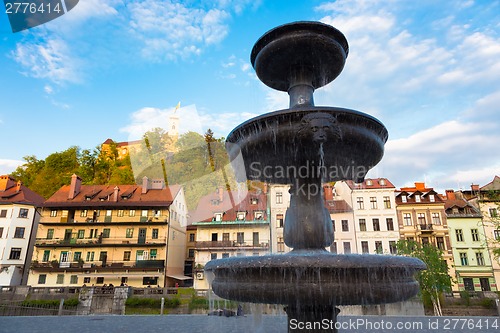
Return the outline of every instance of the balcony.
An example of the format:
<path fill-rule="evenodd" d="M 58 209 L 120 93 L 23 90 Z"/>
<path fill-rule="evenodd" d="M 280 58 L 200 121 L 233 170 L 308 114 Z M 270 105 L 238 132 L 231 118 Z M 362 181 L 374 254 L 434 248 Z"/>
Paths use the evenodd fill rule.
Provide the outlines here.
<path fill-rule="evenodd" d="M 419 230 L 423 233 L 432 233 L 433 231 L 433 225 L 431 224 L 419 224 L 418 226 Z"/>
<path fill-rule="evenodd" d="M 77 261 L 71 262 L 59 262 L 55 260 L 51 262 L 32 262 L 31 269 L 39 271 L 98 271 L 131 270 L 163 269 L 165 264 L 164 260 L 151 259 L 151 260 L 121 261 L 92 261 L 86 262 L 82 261 L 78 262 Z"/>
<path fill-rule="evenodd" d="M 99 237 L 97 238 L 77 238 L 65 239 L 55 238 L 53 239 L 37 238 L 34 246 L 41 247 L 89 247 L 115 246 L 119 247 L 142 246 L 166 246 L 166 237 L 161 237 L 154 239 L 148 238 L 139 240 L 137 237 L 133 238 L 107 238 Z"/>
<path fill-rule="evenodd" d="M 195 242 L 196 249 L 200 249 L 223 248 L 228 248 L 239 249 L 243 248 L 246 249 L 269 249 L 269 242 L 267 241 L 259 243 L 249 242 L 241 242 L 226 240 L 224 241 L 199 241 Z"/>

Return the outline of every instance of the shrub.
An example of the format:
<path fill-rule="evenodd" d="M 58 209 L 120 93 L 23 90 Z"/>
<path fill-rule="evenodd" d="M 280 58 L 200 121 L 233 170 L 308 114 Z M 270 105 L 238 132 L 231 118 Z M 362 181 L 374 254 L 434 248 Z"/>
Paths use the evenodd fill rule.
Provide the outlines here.
<path fill-rule="evenodd" d="M 153 298 L 145 298 L 131 297 L 126 300 L 126 306 L 138 308 L 139 307 L 160 308 L 161 306 L 161 299 Z M 179 306 L 181 301 L 177 298 L 166 298 L 164 302 L 164 307 L 167 308 L 175 308 Z"/>

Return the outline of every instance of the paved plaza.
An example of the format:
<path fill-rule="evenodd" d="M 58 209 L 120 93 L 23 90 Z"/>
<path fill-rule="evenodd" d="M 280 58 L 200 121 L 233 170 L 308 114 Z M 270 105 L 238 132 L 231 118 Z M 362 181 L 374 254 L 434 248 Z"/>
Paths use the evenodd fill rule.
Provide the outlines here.
<path fill-rule="evenodd" d="M 256 317 L 252 316 L 238 317 L 219 317 L 203 315 L 132 316 L 48 316 L 26 317 L 0 317 L 0 333 L 55 333 L 64 332 L 87 333 L 135 333 L 139 332 L 156 333 L 174 332 L 179 333 L 215 332 L 220 333 L 274 333 L 287 332 L 287 318 L 283 316 L 275 316 L 265 315 Z M 456 332 L 500 332 L 500 317 L 407 317 L 385 316 L 340 316 L 337 325 L 339 332 Z M 304 325 L 311 325 L 315 323 L 291 323 L 294 329 Z M 331 323 L 323 322 L 315 324 L 327 326 Z"/>

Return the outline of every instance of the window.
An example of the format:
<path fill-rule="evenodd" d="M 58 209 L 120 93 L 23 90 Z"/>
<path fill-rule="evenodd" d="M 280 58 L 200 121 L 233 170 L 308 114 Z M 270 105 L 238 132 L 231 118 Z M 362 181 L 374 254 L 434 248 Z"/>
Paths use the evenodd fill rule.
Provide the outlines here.
<path fill-rule="evenodd" d="M 255 205 L 258 204 L 258 198 L 251 198 L 251 204 Z"/>
<path fill-rule="evenodd" d="M 379 219 L 377 218 L 373 219 L 372 220 L 373 226 L 373 230 L 376 231 L 380 231 L 380 226 Z"/>
<path fill-rule="evenodd" d="M 459 242 L 463 242 L 464 241 L 463 236 L 463 234 L 462 229 L 456 229 L 455 232 L 456 236 L 456 240 Z"/>
<path fill-rule="evenodd" d="M 459 254 L 462 267 L 463 266 L 468 266 L 468 260 L 467 253 L 463 252 L 459 253 Z"/>
<path fill-rule="evenodd" d="M 136 211 L 134 210 L 129 210 L 129 215 L 130 217 L 134 217 L 136 213 Z"/>
<path fill-rule="evenodd" d="M 365 254 L 369 253 L 369 249 L 368 242 L 366 241 L 362 241 L 361 244 L 362 249 L 362 253 Z"/>
<path fill-rule="evenodd" d="M 84 281 L 83 279 L 84 284 L 89 283 L 90 283 L 90 277 L 84 277 Z"/>
<path fill-rule="evenodd" d="M 474 241 L 479 241 L 479 238 L 478 229 L 471 229 L 471 234 L 473 242 Z"/>
<path fill-rule="evenodd" d="M 463 278 L 464 288 L 467 291 L 473 291 L 475 290 L 474 287 L 473 279 L 471 278 Z"/>
<path fill-rule="evenodd" d="M 229 258 L 229 253 L 222 253 L 222 258 Z"/>
<path fill-rule="evenodd" d="M 495 240 L 500 240 L 500 230 L 494 230 L 494 234 L 493 232 Z"/>
<path fill-rule="evenodd" d="M 195 242 L 195 235 L 194 233 L 190 233 L 189 236 L 189 242 Z"/>
<path fill-rule="evenodd" d="M 421 240 L 423 246 L 428 246 L 429 244 L 429 237 L 422 237 Z"/>
<path fill-rule="evenodd" d="M 432 218 L 432 224 L 436 225 L 440 225 L 441 224 L 440 217 L 439 213 L 435 212 L 431 214 Z"/>
<path fill-rule="evenodd" d="M 240 221 L 241 221 L 245 220 L 246 212 L 237 212 L 237 217 L 236 219 Z"/>
<path fill-rule="evenodd" d="M 403 216 L 404 224 L 407 226 L 411 226 L 412 224 L 411 214 L 409 213 L 404 213 Z"/>
<path fill-rule="evenodd" d="M 46 282 L 46 274 L 40 274 L 38 278 L 38 284 L 45 284 Z"/>
<path fill-rule="evenodd" d="M 277 214 L 276 217 L 276 223 L 277 227 L 282 228 L 284 224 L 284 218 L 283 214 Z"/>
<path fill-rule="evenodd" d="M 21 248 L 11 248 L 11 253 L 10 251 L 9 259 L 13 260 L 17 260 L 20 259 L 21 255 Z"/>
<path fill-rule="evenodd" d="M 402 203 L 407 203 L 407 196 L 406 195 L 402 195 L 401 197 Z"/>
<path fill-rule="evenodd" d="M 0 218 L 5 218 L 7 215 L 7 211 L 6 209 L 2 209 L 1 211 L 0 209 Z"/>
<path fill-rule="evenodd" d="M 336 230 L 335 220 L 333 220 L 332 218 L 332 226 L 334 233 Z"/>
<path fill-rule="evenodd" d="M 229 241 L 229 233 L 223 233 L 223 237 L 222 240 L 225 241 Z"/>
<path fill-rule="evenodd" d="M 2 239 L 3 233 L 4 228 L 2 227 L 0 227 L 0 239 L 1 237 Z"/>
<path fill-rule="evenodd" d="M 86 260 L 87 262 L 90 261 L 90 262 L 94 261 L 94 251 L 90 251 L 92 252 L 87 252 Z"/>
<path fill-rule="evenodd" d="M 195 249 L 190 248 L 189 250 L 188 248 L 188 257 L 190 258 L 194 258 L 195 256 Z"/>
<path fill-rule="evenodd" d="M 80 217 L 87 217 L 88 213 L 88 210 L 84 209 L 86 210 L 81 210 L 80 215 Z"/>
<path fill-rule="evenodd" d="M 70 278 L 70 284 L 78 284 L 78 276 L 76 275 L 71 275 Z"/>
<path fill-rule="evenodd" d="M 132 238 L 133 236 L 134 229 L 132 228 L 127 228 L 126 231 L 126 238 Z"/>
<path fill-rule="evenodd" d="M 367 230 L 366 225 L 366 220 L 364 219 L 360 219 L 359 221 L 359 225 L 360 231 L 365 231 Z"/>
<path fill-rule="evenodd" d="M 334 242 L 330 245 L 330 252 L 336 254 L 337 254 L 337 244 L 338 243 Z"/>
<path fill-rule="evenodd" d="M 444 239 L 443 237 L 436 237 L 436 241 L 438 249 L 443 250 L 444 252 L 445 248 Z"/>
<path fill-rule="evenodd" d="M 212 233 L 211 238 L 212 241 L 214 242 L 218 241 L 218 233 Z"/>
<path fill-rule="evenodd" d="M 211 260 L 213 260 L 217 259 L 217 253 L 211 253 Z"/>
<path fill-rule="evenodd" d="M 14 238 L 24 238 L 25 228 L 23 227 L 16 227 L 14 235 Z"/>
<path fill-rule="evenodd" d="M 276 204 L 282 204 L 283 202 L 283 193 L 281 192 L 276 192 Z"/>
<path fill-rule="evenodd" d="M 57 274 L 56 283 L 57 284 L 64 284 L 64 274 Z"/>
<path fill-rule="evenodd" d="M 377 209 L 377 201 L 376 197 L 370 197 L 370 205 L 371 209 Z"/>
<path fill-rule="evenodd" d="M 396 241 L 389 241 L 389 245 L 390 253 L 393 254 L 397 254 L 397 250 Z"/>
<path fill-rule="evenodd" d="M 22 218 L 28 218 L 28 209 L 24 208 L 20 208 L 19 216 L 17 217 Z"/>
<path fill-rule="evenodd" d="M 215 213 L 214 216 L 214 221 L 222 221 L 222 213 Z"/>
<path fill-rule="evenodd" d="M 391 208 L 391 204 L 390 197 L 388 196 L 384 196 L 383 199 L 384 204 L 384 208 L 389 209 Z"/>
<path fill-rule="evenodd" d="M 496 208 L 489 208 L 489 211 L 490 217 L 498 217 L 498 213 Z"/>
<path fill-rule="evenodd" d="M 152 239 L 158 239 L 159 233 L 159 229 L 155 229 L 157 228 L 153 229 L 152 230 Z"/>
<path fill-rule="evenodd" d="M 386 218 L 386 223 L 387 229 L 388 231 L 392 231 L 394 230 L 394 226 L 393 219 L 391 218 Z"/>
<path fill-rule="evenodd" d="M 253 232 L 253 239 L 252 237 L 253 242 L 253 246 L 259 246 L 259 232 Z"/>
<path fill-rule="evenodd" d="M 281 253 L 284 252 L 284 238 L 282 237 L 277 237 L 277 252 Z"/>
<path fill-rule="evenodd" d="M 382 241 L 376 241 L 375 244 L 375 252 L 378 254 L 382 254 L 383 252 L 383 250 Z"/>
<path fill-rule="evenodd" d="M 237 243 L 240 244 L 244 244 L 244 232 L 237 232 Z"/>
<path fill-rule="evenodd" d="M 96 280 L 96 284 L 103 284 L 104 282 L 104 277 L 97 277 Z"/>
<path fill-rule="evenodd" d="M 417 216 L 418 224 L 423 225 L 427 224 L 426 223 L 425 213 L 417 213 Z"/>
<path fill-rule="evenodd" d="M 157 256 L 157 249 L 151 249 L 150 251 L 150 255 L 149 259 L 152 260 L 156 260 Z"/>
<path fill-rule="evenodd" d="M 43 256 L 42 258 L 42 262 L 48 262 L 50 259 L 50 250 L 44 250 Z"/>
<path fill-rule="evenodd" d="M 50 216 L 51 217 L 57 217 L 58 211 L 53 209 L 52 211 L 51 209 Z"/>
<path fill-rule="evenodd" d="M 415 201 L 416 203 L 420 203 L 421 201 L 421 196 L 418 194 L 416 194 L 415 197 Z"/>
<path fill-rule="evenodd" d="M 364 204 L 363 199 L 362 197 L 357 197 L 357 208 L 361 210 L 365 209 L 364 208 Z"/>
<path fill-rule="evenodd" d="M 54 231 L 54 229 L 49 229 L 47 230 L 47 234 L 46 238 L 49 239 L 53 239 Z"/>
<path fill-rule="evenodd" d="M 154 286 L 158 284 L 158 277 L 143 277 L 143 285 L 152 285 Z"/>
<path fill-rule="evenodd" d="M 435 202 L 435 195 L 434 194 L 430 194 L 429 197 L 429 201 L 431 202 Z"/>
<path fill-rule="evenodd" d="M 119 217 L 123 217 L 124 215 L 124 210 L 118 210 L 117 213 L 118 218 Z"/>
<path fill-rule="evenodd" d="M 262 220 L 264 216 L 263 212 L 261 211 L 255 211 L 254 214 L 254 219 L 257 220 Z"/>
<path fill-rule="evenodd" d="M 348 220 L 343 220 L 341 221 L 342 225 L 342 231 L 345 232 L 349 231 Z"/>
<path fill-rule="evenodd" d="M 351 252 L 351 246 L 350 242 L 344 242 L 343 244 L 344 250 L 344 254 L 350 254 Z"/>
<path fill-rule="evenodd" d="M 110 229 L 108 228 L 104 228 L 102 234 L 102 238 L 109 238 L 110 236 Z"/>
<path fill-rule="evenodd" d="M 131 251 L 124 251 L 123 260 L 124 261 L 130 261 L 131 255 Z"/>
<path fill-rule="evenodd" d="M 154 210 L 154 217 L 157 218 L 161 217 L 161 210 Z"/>
<path fill-rule="evenodd" d="M 485 264 L 484 257 L 482 252 L 476 252 L 476 257 L 477 265 L 480 266 L 484 266 Z"/>

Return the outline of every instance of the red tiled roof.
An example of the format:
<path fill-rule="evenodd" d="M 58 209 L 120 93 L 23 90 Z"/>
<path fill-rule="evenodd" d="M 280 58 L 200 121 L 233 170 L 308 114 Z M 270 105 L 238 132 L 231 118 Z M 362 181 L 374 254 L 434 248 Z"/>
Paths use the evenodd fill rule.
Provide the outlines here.
<path fill-rule="evenodd" d="M 245 197 L 241 198 L 236 191 L 231 192 L 223 191 L 221 195 L 215 192 L 205 196 L 200 199 L 197 209 L 190 215 L 190 222 L 210 222 L 214 217 L 215 213 L 223 213 L 222 221 L 235 221 L 238 212 L 247 212 L 247 216 L 247 220 L 253 220 L 253 212 L 258 211 L 263 211 L 263 220 L 267 219 L 266 209 L 267 202 L 265 193 L 258 191 L 248 192 Z M 257 199 L 257 204 L 252 203 L 253 199 Z"/>
<path fill-rule="evenodd" d="M 72 199 L 68 199 L 69 195 L 70 185 L 66 185 L 62 187 L 48 199 L 44 203 L 44 207 L 71 207 L 92 206 L 111 207 L 128 206 L 132 207 L 149 206 L 161 207 L 170 206 L 180 189 L 180 185 L 173 185 L 163 189 L 148 189 L 147 193 L 142 193 L 142 186 L 136 185 L 81 185 L 80 192 Z M 114 200 L 114 189 L 116 186 L 119 188 L 118 197 L 116 203 Z M 125 196 L 130 194 L 130 197 Z"/>
<path fill-rule="evenodd" d="M 11 187 L 4 191 L 0 191 L 0 205 L 2 204 L 23 203 L 32 205 L 37 206 L 41 206 L 45 200 L 43 197 L 21 184 L 19 191 L 17 186 Z"/>
<path fill-rule="evenodd" d="M 347 185 L 352 189 L 372 189 L 391 188 L 395 188 L 395 187 L 388 179 L 384 178 L 377 178 L 371 179 L 367 178 L 364 182 L 359 184 L 355 183 L 351 180 L 346 181 Z"/>

